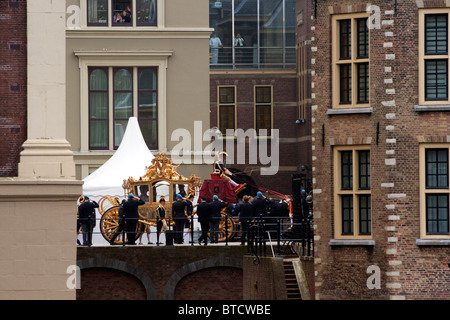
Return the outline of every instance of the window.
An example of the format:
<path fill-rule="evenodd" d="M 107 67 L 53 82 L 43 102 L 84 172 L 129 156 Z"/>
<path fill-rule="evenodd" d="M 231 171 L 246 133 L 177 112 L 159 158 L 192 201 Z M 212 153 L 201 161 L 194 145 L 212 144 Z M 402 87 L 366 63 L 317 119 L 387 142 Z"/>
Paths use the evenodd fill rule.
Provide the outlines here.
<path fill-rule="evenodd" d="M 236 108 L 236 86 L 218 86 L 218 119 L 219 129 L 223 135 L 227 134 L 226 129 L 235 130 Z"/>
<path fill-rule="evenodd" d="M 428 9 L 420 11 L 419 20 L 419 104 L 427 105 L 449 103 L 448 68 L 449 59 L 448 46 L 448 35 L 449 9 Z"/>
<path fill-rule="evenodd" d="M 296 69 L 296 46 L 295 35 L 297 14 L 295 0 L 224 0 L 220 1 L 209 0 L 209 26 L 214 30 L 213 34 L 217 36 L 212 42 L 210 64 L 211 68 L 218 69 Z M 222 45 L 219 47 L 219 38 Z"/>
<path fill-rule="evenodd" d="M 420 185 L 421 215 L 421 238 L 441 238 L 450 239 L 449 220 L 449 196 L 450 192 L 449 187 L 449 155 L 450 145 L 445 144 L 420 145 L 420 176 L 421 180 Z"/>
<path fill-rule="evenodd" d="M 142 68 L 134 67 L 116 67 L 112 68 L 96 67 L 89 67 L 89 150 L 110 150 L 118 148 L 124 135 L 129 118 L 134 116 L 138 119 L 143 136 L 150 149 L 157 149 L 157 68 L 149 67 Z"/>
<path fill-rule="evenodd" d="M 87 26 L 94 26 L 117 27 L 124 26 L 154 26 L 157 24 L 156 13 L 156 0 L 87 0 Z"/>
<path fill-rule="evenodd" d="M 367 14 L 354 14 L 350 15 L 337 15 L 333 16 L 333 63 L 334 67 L 333 86 L 333 107 L 365 107 L 369 105 L 370 88 L 369 83 L 369 65 L 369 29 L 367 25 L 368 19 Z"/>
<path fill-rule="evenodd" d="M 255 86 L 255 126 L 256 132 L 258 136 L 270 136 L 272 127 L 272 100 L 273 92 L 272 86 Z M 266 131 L 259 131 L 264 130 Z"/>
<path fill-rule="evenodd" d="M 351 146 L 347 147 L 337 147 L 334 152 L 335 206 L 335 238 L 340 239 L 371 239 L 371 211 L 370 150 L 365 146 Z"/>

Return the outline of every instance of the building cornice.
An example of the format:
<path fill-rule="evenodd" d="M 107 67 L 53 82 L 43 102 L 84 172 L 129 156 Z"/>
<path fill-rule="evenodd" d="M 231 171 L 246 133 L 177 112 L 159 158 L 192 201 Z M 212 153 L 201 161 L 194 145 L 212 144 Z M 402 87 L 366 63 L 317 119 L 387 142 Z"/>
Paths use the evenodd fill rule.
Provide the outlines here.
<path fill-rule="evenodd" d="M 90 28 L 70 29 L 66 29 L 66 38 L 69 39 L 175 39 L 209 39 L 213 29 L 209 28 L 151 28 L 153 29 L 145 28 L 135 28 L 133 27 L 121 29 L 115 28 L 108 28 L 106 27 L 102 28 L 88 27 Z"/>

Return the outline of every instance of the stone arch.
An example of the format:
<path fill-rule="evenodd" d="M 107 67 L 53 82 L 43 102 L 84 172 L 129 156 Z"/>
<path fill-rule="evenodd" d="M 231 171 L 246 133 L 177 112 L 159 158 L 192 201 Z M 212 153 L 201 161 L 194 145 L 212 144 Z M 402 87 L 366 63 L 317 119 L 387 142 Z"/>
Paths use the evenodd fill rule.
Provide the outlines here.
<path fill-rule="evenodd" d="M 192 273 L 205 269 L 219 267 L 231 267 L 241 269 L 243 269 L 243 263 L 241 259 L 226 257 L 222 255 L 216 258 L 208 259 L 204 259 L 193 262 L 183 266 L 176 271 L 171 277 L 168 281 L 165 287 L 164 291 L 166 300 L 175 300 L 175 290 L 178 284 L 183 278 Z"/>
<path fill-rule="evenodd" d="M 93 257 L 95 258 L 84 259 L 77 262 L 77 264 L 80 269 L 99 268 L 107 268 L 121 271 L 132 275 L 138 279 L 143 285 L 145 289 L 147 297 L 147 300 L 156 300 L 156 291 L 153 283 L 150 277 L 144 272 L 135 266 L 129 264 L 123 261 L 115 259 L 105 258 L 99 256 Z"/>

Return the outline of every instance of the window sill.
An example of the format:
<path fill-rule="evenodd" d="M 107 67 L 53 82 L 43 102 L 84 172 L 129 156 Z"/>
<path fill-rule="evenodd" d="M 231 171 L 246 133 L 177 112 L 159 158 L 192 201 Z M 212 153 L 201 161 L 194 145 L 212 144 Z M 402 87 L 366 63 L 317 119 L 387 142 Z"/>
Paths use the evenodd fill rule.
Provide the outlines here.
<path fill-rule="evenodd" d="M 330 246 L 371 246 L 371 247 L 375 246 L 375 240 L 363 239 L 332 239 L 328 242 Z"/>
<path fill-rule="evenodd" d="M 419 112 L 433 112 L 450 111 L 450 104 L 441 104 L 437 105 L 415 105 L 414 107 L 414 111 Z"/>
<path fill-rule="evenodd" d="M 358 114 L 372 114 L 373 112 L 373 108 L 371 107 L 356 107 L 354 108 L 344 108 L 328 109 L 327 111 L 327 115 L 339 115 Z"/>
<path fill-rule="evenodd" d="M 419 246 L 450 246 L 450 239 L 416 239 L 416 245 Z"/>

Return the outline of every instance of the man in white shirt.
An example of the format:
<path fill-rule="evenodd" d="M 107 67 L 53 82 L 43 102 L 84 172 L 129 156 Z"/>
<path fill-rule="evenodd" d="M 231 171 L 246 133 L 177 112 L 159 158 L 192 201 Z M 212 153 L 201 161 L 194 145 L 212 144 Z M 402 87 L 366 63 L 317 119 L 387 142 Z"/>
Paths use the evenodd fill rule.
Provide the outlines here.
<path fill-rule="evenodd" d="M 210 60 L 210 63 L 213 64 L 217 64 L 218 62 L 218 58 L 219 48 L 222 48 L 223 46 L 221 42 L 220 38 L 218 38 L 216 33 L 213 33 L 212 38 L 210 38 L 210 42 L 209 43 L 211 51 L 212 56 Z"/>

